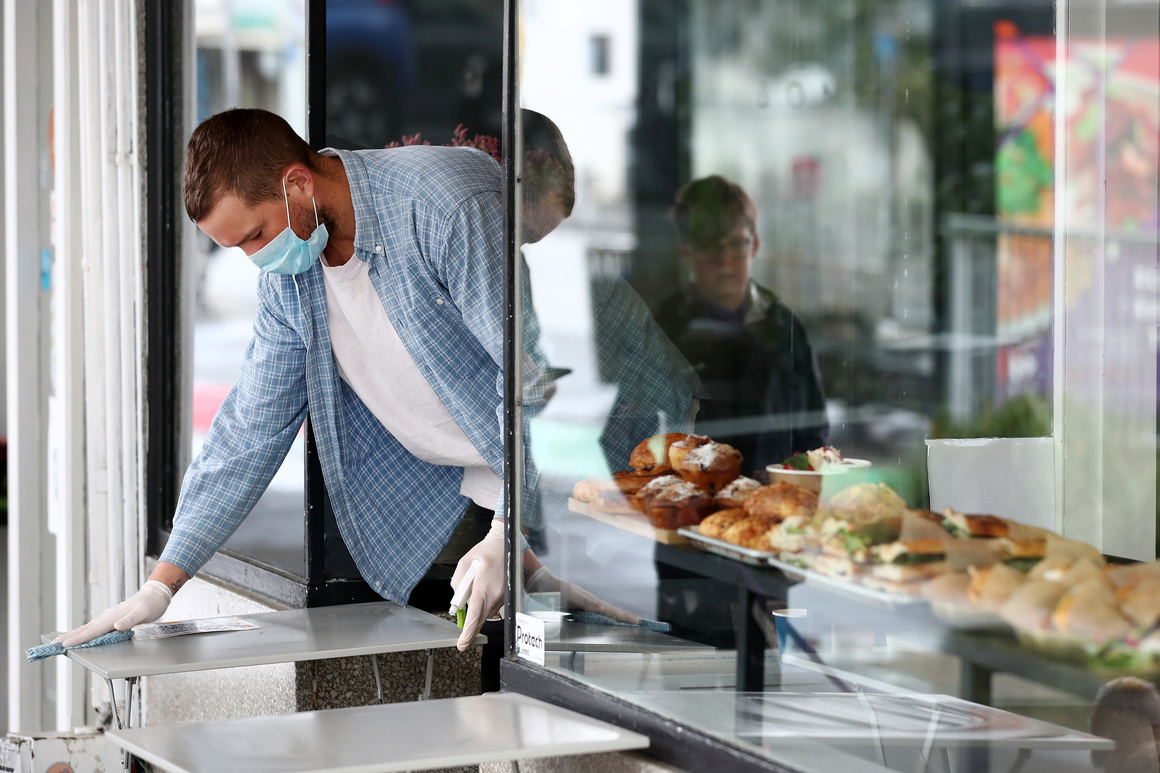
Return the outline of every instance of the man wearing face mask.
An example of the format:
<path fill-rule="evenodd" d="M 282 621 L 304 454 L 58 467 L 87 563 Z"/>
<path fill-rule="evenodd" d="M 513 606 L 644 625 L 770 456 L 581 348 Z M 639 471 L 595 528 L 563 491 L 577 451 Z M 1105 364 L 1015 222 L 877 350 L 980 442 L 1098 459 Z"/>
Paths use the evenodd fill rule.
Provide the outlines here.
<path fill-rule="evenodd" d="M 459 649 L 466 650 L 486 619 L 498 612 L 504 593 L 502 390 L 503 252 L 500 167 L 487 154 L 468 148 L 417 146 L 387 150 L 314 152 L 281 118 L 265 111 L 236 109 L 207 118 L 193 133 L 187 147 L 183 195 L 188 215 L 217 245 L 241 248 L 261 269 L 254 334 L 239 380 L 219 409 L 201 452 L 185 476 L 170 538 L 153 574 L 137 594 L 61 639 L 68 646 L 161 617 L 174 593 L 221 547 L 253 507 L 280 465 L 309 410 L 324 476 L 340 532 L 363 577 L 383 597 L 403 603 L 465 516 L 473 522 L 483 510 L 491 529 L 460 561 L 453 586 L 474 559 L 480 559 Z M 523 569 L 534 573 L 541 565 L 528 550 Z"/>

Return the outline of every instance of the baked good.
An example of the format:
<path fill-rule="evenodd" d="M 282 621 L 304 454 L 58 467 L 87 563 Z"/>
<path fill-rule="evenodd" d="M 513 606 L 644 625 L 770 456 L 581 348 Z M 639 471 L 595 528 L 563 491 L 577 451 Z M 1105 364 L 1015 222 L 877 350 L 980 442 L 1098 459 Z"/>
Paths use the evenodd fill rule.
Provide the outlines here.
<path fill-rule="evenodd" d="M 1061 583 L 1042 579 L 1031 579 L 1016 588 L 998 608 L 998 615 L 1015 628 L 1023 630 L 1047 630 L 1051 628 L 1051 616 L 1052 612 L 1068 588 Z"/>
<path fill-rule="evenodd" d="M 845 557 L 857 563 L 868 564 L 872 562 L 871 550 L 876 546 L 895 542 L 899 539 L 901 526 L 901 516 L 884 515 L 873 518 L 854 520 L 841 519 L 831 516 L 822 521 L 819 528 L 822 551 L 828 554 Z"/>
<path fill-rule="evenodd" d="M 680 461 L 673 468 L 683 479 L 700 487 L 713 494 L 737 478 L 740 473 L 742 456 L 735 448 L 726 444 L 711 441 L 691 449 L 680 457 Z"/>
<path fill-rule="evenodd" d="M 799 553 L 817 546 L 817 533 L 810 519 L 801 515 L 791 515 L 773 526 L 766 535 L 771 549 L 788 553 Z"/>
<path fill-rule="evenodd" d="M 907 508 L 903 499 L 883 482 L 856 484 L 843 489 L 828 500 L 825 507 L 826 511 L 841 518 L 852 519 L 867 519 L 886 515 L 895 516 L 900 519 Z"/>
<path fill-rule="evenodd" d="M 1154 627 L 1156 623 L 1160 621 L 1160 577 L 1153 576 L 1129 586 L 1125 586 L 1117 591 L 1116 596 L 1121 611 L 1138 626 L 1148 629 Z"/>
<path fill-rule="evenodd" d="M 934 603 L 956 604 L 962 606 L 968 606 L 970 603 L 967 591 L 970 581 L 969 575 L 965 572 L 948 572 L 923 583 L 920 592 L 921 596 Z"/>
<path fill-rule="evenodd" d="M 1062 632 L 1080 635 L 1099 641 L 1122 638 L 1132 630 L 1133 623 L 1115 608 L 1113 596 L 1108 595 L 1105 587 L 1091 579 L 1069 589 L 1062 597 L 1051 614 L 1051 622 L 1055 629 Z"/>
<path fill-rule="evenodd" d="M 961 513 L 948 507 L 944 511 L 944 526 L 953 536 L 969 538 L 995 538 L 1008 536 L 1008 526 L 1004 520 L 996 516 L 988 514 L 971 514 Z"/>
<path fill-rule="evenodd" d="M 606 513 L 631 515 L 639 512 L 640 508 L 636 503 L 636 498 L 625 494 L 618 490 L 599 493 L 588 504 L 589 508 Z"/>
<path fill-rule="evenodd" d="M 870 553 L 875 560 L 869 573 L 876 579 L 892 582 L 911 582 L 916 580 L 932 578 L 947 572 L 950 568 L 946 559 L 945 548 L 942 539 L 926 539 L 902 540 L 871 546 Z"/>
<path fill-rule="evenodd" d="M 720 510 L 707 516 L 700 522 L 699 527 L 700 534 L 707 537 L 721 540 L 726 530 L 736 522 L 746 517 L 745 511 L 739 508 Z"/>
<path fill-rule="evenodd" d="M 670 467 L 675 470 L 679 468 L 680 462 L 686 454 L 694 448 L 712 442 L 708 436 L 691 434 L 684 438 L 671 444 L 668 450 Z"/>
<path fill-rule="evenodd" d="M 678 483 L 664 487 L 644 500 L 644 512 L 654 527 L 661 529 L 675 529 L 685 526 L 698 525 L 714 508 L 713 499 L 702 489 L 690 483 L 683 481 Z"/>
<path fill-rule="evenodd" d="M 668 473 L 656 471 L 628 470 L 613 473 L 613 481 L 619 490 L 626 495 L 631 496 L 636 495 L 644 487 L 657 478 Z"/>
<path fill-rule="evenodd" d="M 768 537 L 768 532 L 779 522 L 774 519 L 762 516 L 746 515 L 725 530 L 722 539 L 733 544 L 752 549 L 766 551 L 772 550 Z"/>
<path fill-rule="evenodd" d="M 971 566 L 967 568 L 971 578 L 968 588 L 968 597 L 973 605 L 989 611 L 997 611 L 1001 606 L 1026 579 L 1023 574 L 1000 563 L 986 566 Z"/>
<path fill-rule="evenodd" d="M 749 495 L 744 501 L 742 505 L 748 514 L 761 516 L 781 520 L 796 515 L 802 516 L 808 519 L 813 517 L 818 507 L 818 493 L 786 482 L 779 482 L 768 486 L 764 486 Z"/>
<path fill-rule="evenodd" d="M 686 438 L 686 433 L 668 433 L 650 437 L 640 442 L 631 453 L 629 463 L 632 468 L 639 470 L 650 470 L 658 472 L 666 472 L 672 469 L 669 460 L 669 449 L 672 444 Z"/>
<path fill-rule="evenodd" d="M 592 501 L 597 495 L 602 493 L 619 490 L 614 481 L 609 478 L 590 478 L 583 479 L 574 484 L 572 495 L 573 498 L 581 502 L 587 503 Z"/>
<path fill-rule="evenodd" d="M 750 495 L 762 487 L 761 483 L 749 477 L 739 476 L 717 492 L 715 498 L 717 505 L 723 509 L 740 508 Z"/>

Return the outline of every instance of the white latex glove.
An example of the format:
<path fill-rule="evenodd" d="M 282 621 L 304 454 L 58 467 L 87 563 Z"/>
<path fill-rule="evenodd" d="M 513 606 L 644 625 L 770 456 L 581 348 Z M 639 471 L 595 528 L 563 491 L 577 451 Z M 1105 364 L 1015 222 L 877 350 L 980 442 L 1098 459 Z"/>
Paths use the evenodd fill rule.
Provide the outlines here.
<path fill-rule="evenodd" d="M 607 616 L 617 621 L 631 625 L 639 625 L 641 617 L 609 604 L 597 598 L 590 593 L 572 583 L 561 580 L 550 572 L 546 566 L 541 566 L 527 579 L 524 590 L 529 593 L 544 592 L 559 592 L 561 596 L 561 607 L 562 611 L 582 610 Z"/>
<path fill-rule="evenodd" d="M 451 581 L 452 588 L 456 589 L 474 559 L 480 559 L 481 563 L 476 573 L 468 600 L 464 625 L 457 646 L 460 651 L 467 651 L 486 619 L 495 615 L 503 604 L 505 585 L 505 528 L 503 519 L 494 519 L 487 535 L 461 558 Z"/>
<path fill-rule="evenodd" d="M 152 622 L 158 619 L 167 609 L 173 594 L 165 584 L 156 580 L 148 580 L 136 594 L 104 612 L 92 621 L 54 639 L 67 648 L 84 643 L 113 630 L 125 631 L 140 623 Z"/>

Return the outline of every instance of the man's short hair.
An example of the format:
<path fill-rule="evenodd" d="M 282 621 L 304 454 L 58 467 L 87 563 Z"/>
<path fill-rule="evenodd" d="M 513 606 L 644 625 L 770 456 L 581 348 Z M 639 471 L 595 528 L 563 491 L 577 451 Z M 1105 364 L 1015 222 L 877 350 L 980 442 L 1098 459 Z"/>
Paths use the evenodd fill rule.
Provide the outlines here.
<path fill-rule="evenodd" d="M 570 216 L 575 203 L 575 169 L 568 147 L 558 126 L 545 115 L 531 109 L 521 109 L 521 130 L 523 134 L 525 195 L 542 196 L 554 193 L 559 197 L 564 217 Z"/>
<path fill-rule="evenodd" d="M 739 185 L 720 175 L 711 175 L 688 183 L 678 190 L 672 210 L 672 217 L 680 243 L 692 246 L 713 246 L 733 230 L 739 222 L 744 223 L 756 234 L 757 208 L 749 194 Z"/>
<path fill-rule="evenodd" d="M 186 211 L 191 220 L 198 222 L 207 217 L 224 195 L 233 194 L 245 205 L 251 207 L 264 202 L 283 198 L 279 175 L 290 165 L 300 163 L 316 171 L 316 152 L 279 116 L 266 110 L 235 108 L 214 115 L 202 122 L 193 132 L 187 145 L 183 186 Z"/>

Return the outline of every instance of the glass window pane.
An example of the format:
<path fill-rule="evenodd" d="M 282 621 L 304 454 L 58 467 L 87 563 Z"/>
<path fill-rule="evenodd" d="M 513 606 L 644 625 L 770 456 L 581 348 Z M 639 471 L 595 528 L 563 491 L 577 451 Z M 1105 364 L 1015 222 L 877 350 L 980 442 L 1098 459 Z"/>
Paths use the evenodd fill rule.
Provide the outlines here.
<path fill-rule="evenodd" d="M 1104 723 L 1123 685 L 1097 693 L 1117 672 L 1153 676 L 1158 662 L 1147 647 L 1158 621 L 1126 598 L 1160 599 L 1156 577 L 1157 145 L 1160 34 L 1156 4 L 1018 4 L 757 0 L 567 4 L 525 0 L 519 77 L 524 126 L 525 394 L 539 513 L 524 513 L 533 549 L 549 571 L 529 579 L 519 604 L 545 625 L 548 668 L 803 770 L 829 770 L 851 758 L 893 770 L 1005 770 L 1026 764 L 1016 749 L 1041 743 L 1055 765 L 1082 770 L 1117 732 Z M 568 148 L 566 158 L 551 140 L 554 126 Z"/>
<path fill-rule="evenodd" d="M 305 137 L 305 41 L 304 0 L 198 0 L 195 4 L 197 122 L 230 107 L 259 107 L 278 113 Z M 192 258 L 198 265 L 193 343 L 193 418 L 192 451 L 195 456 L 221 403 L 239 375 L 243 357 L 252 336 L 258 271 L 239 248 L 221 249 L 198 230 Z M 300 577 L 305 577 L 303 513 L 304 440 L 301 432 L 286 460 L 258 504 L 227 543 L 225 548 Z"/>

